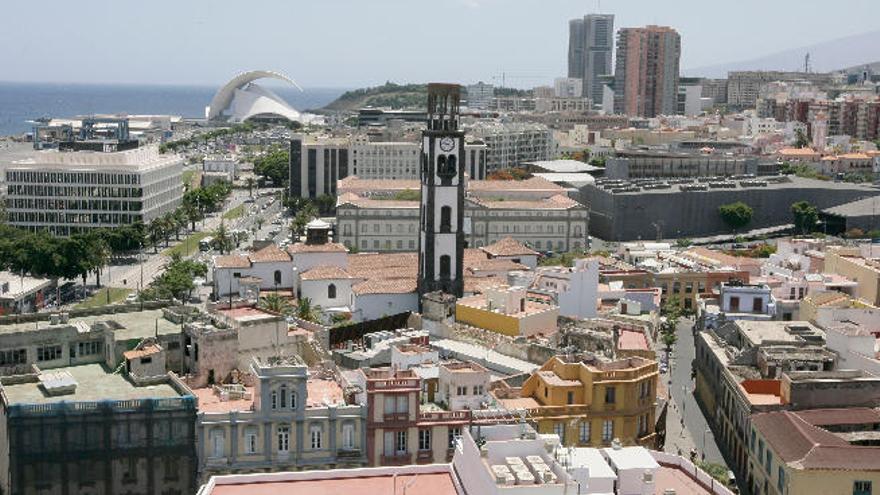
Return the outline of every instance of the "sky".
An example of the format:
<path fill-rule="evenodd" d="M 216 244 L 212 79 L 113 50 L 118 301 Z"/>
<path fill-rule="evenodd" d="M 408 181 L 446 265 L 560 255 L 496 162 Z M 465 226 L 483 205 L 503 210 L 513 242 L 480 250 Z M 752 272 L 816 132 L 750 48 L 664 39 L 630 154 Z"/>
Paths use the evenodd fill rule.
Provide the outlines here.
<path fill-rule="evenodd" d="M 554 77 L 565 76 L 569 19 L 596 12 L 616 14 L 615 28 L 657 24 L 674 26 L 682 36 L 682 69 L 742 60 L 880 28 L 880 0 L 723 0 L 602 0 L 534 0 L 87 0 L 41 0 L 37 2 L 5 0 L 0 7 L 0 81 L 72 83 L 109 83 L 219 86 L 238 72 L 257 69 L 276 70 L 287 74 L 306 87 L 359 87 L 384 83 L 440 81 L 471 83 L 480 80 L 500 84 L 504 73 L 507 86 L 528 87 L 550 83 Z"/>

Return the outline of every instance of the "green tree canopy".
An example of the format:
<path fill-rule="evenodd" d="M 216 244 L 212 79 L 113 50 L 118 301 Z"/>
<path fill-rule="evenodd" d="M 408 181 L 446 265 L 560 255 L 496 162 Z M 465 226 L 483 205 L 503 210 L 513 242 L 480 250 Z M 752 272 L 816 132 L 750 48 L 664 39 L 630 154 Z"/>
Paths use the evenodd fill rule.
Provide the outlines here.
<path fill-rule="evenodd" d="M 728 204 L 722 205 L 718 208 L 718 212 L 723 220 L 731 229 L 736 230 L 746 226 L 752 220 L 753 214 L 752 208 L 740 201 Z"/>
<path fill-rule="evenodd" d="M 258 158 L 254 162 L 254 173 L 272 180 L 273 184 L 277 187 L 281 186 L 287 183 L 289 176 L 289 151 L 278 149 Z"/>
<path fill-rule="evenodd" d="M 795 233 L 800 234 L 808 234 L 814 231 L 819 220 L 819 212 L 817 208 L 806 201 L 800 201 L 791 205 L 790 210 L 793 216 L 793 220 L 795 228 Z"/>

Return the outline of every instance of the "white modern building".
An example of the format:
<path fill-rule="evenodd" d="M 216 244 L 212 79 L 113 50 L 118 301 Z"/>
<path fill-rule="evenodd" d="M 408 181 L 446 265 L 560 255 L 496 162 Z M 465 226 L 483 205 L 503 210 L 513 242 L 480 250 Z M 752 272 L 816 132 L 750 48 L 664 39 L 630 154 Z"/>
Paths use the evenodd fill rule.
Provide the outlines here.
<path fill-rule="evenodd" d="M 147 146 L 118 152 L 71 151 L 66 153 L 55 150 L 37 151 L 29 158 L 12 163 L 5 168 L 8 224 L 33 231 L 47 231 L 53 234 L 65 236 L 95 228 L 112 228 L 141 222 L 145 224 L 177 208 L 182 199 L 183 189 L 181 178 L 183 159 L 177 154 L 160 154 L 156 146 Z"/>
<path fill-rule="evenodd" d="M 479 139 L 487 145 L 487 171 L 491 172 L 496 170 L 514 167 L 524 162 L 544 160 L 549 160 L 557 156 L 557 147 L 551 130 L 543 124 L 525 123 L 509 123 L 492 120 L 481 120 L 467 126 L 465 130 L 468 135 Z"/>
<path fill-rule="evenodd" d="M 235 156 L 231 155 L 213 155 L 205 157 L 202 167 L 203 174 L 208 174 L 215 175 L 230 183 L 234 182 L 238 177 L 238 165 Z"/>
<path fill-rule="evenodd" d="M 302 113 L 291 106 L 282 98 L 270 90 L 253 82 L 262 79 L 272 79 L 282 81 L 303 91 L 294 80 L 285 75 L 271 71 L 259 70 L 242 73 L 236 76 L 220 88 L 211 100 L 210 104 L 205 110 L 206 119 L 214 121 L 242 122 L 254 118 L 274 118 L 281 117 L 293 121 L 306 123 L 318 120 L 316 116 Z"/>
<path fill-rule="evenodd" d="M 365 135 L 359 135 L 352 138 L 350 146 L 350 168 L 352 174 L 362 179 L 406 179 L 415 180 L 419 178 L 420 144 L 414 141 L 372 141 Z M 471 179 L 484 180 L 486 173 L 486 164 L 487 146 L 479 141 L 465 142 L 465 171 Z"/>
<path fill-rule="evenodd" d="M 466 86 L 467 96 L 467 107 L 471 109 L 488 109 L 491 102 L 494 96 L 494 85 L 485 83 L 481 81 L 480 82 Z"/>

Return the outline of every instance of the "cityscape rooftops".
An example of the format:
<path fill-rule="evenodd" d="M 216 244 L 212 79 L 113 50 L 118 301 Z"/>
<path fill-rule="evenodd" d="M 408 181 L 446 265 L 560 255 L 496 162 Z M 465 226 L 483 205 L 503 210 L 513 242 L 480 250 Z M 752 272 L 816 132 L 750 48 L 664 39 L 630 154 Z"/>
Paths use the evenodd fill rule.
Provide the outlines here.
<path fill-rule="evenodd" d="M 537 256 L 539 253 L 527 247 L 523 244 L 511 237 L 506 237 L 502 239 L 479 249 L 493 257 L 527 256 Z"/>
<path fill-rule="evenodd" d="M 152 336 L 179 333 L 180 326 L 164 318 L 162 309 L 153 310 L 122 312 L 76 317 L 71 317 L 66 323 L 62 319 L 55 323 L 50 319 L 4 324 L 0 324 L 0 334 L 7 334 L 45 330 L 50 328 L 75 327 L 79 332 L 100 331 L 98 330 L 112 331 L 116 340 L 141 339 Z"/>

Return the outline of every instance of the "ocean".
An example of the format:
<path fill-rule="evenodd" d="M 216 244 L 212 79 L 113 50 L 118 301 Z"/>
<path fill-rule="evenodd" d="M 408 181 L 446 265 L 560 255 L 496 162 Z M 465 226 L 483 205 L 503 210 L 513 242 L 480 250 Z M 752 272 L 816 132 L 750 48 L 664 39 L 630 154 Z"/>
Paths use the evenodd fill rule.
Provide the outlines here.
<path fill-rule="evenodd" d="M 219 87 L 194 86 L 126 85 L 23 83 L 0 82 L 0 136 L 18 134 L 31 131 L 32 125 L 27 121 L 42 117 L 53 117 L 60 118 L 103 113 L 155 114 L 169 114 L 204 119 L 205 108 Z M 301 92 L 294 88 L 272 86 L 271 90 L 283 98 L 295 108 L 301 111 L 323 107 L 345 92 L 346 88 L 306 88 Z"/>

